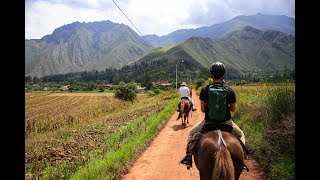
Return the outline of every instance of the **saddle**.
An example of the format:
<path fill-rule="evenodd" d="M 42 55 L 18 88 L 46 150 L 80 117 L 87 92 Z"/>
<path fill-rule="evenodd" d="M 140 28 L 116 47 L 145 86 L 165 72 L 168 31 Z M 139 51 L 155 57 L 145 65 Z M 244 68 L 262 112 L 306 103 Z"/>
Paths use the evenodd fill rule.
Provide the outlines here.
<path fill-rule="evenodd" d="M 211 131 L 219 130 L 224 131 L 231 133 L 232 133 L 233 127 L 232 128 L 232 123 L 230 122 L 205 122 L 205 124 L 203 126 L 201 131 L 199 131 L 203 134 L 205 134 Z"/>
<path fill-rule="evenodd" d="M 194 154 L 199 140 L 207 133 L 211 131 L 219 130 L 231 133 L 232 134 L 238 139 L 241 145 L 245 152 L 246 157 L 249 153 L 250 154 L 248 150 L 244 144 L 242 142 L 239 137 L 232 132 L 233 129 L 232 124 L 231 122 L 205 122 L 201 131 L 197 133 L 196 132 L 189 143 L 189 151 L 193 154 Z"/>
<path fill-rule="evenodd" d="M 184 99 L 188 100 L 189 104 L 192 105 L 192 104 L 188 97 L 182 97 L 179 102 L 178 105 L 179 110 L 181 107 L 181 101 Z"/>

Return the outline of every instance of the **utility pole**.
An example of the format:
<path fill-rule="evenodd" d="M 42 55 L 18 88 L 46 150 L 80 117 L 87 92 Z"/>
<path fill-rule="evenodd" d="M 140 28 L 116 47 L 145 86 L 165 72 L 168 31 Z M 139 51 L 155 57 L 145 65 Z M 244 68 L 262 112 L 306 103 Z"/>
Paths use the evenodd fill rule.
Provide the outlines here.
<path fill-rule="evenodd" d="M 192 88 L 191 85 L 191 72 L 189 75 L 189 84 L 190 88 Z"/>
<path fill-rule="evenodd" d="M 176 90 L 177 88 L 177 62 L 176 64 Z M 185 61 L 181 60 L 182 63 Z M 179 60 L 178 62 L 180 62 Z"/>
<path fill-rule="evenodd" d="M 176 65 L 176 90 L 177 88 L 177 63 Z"/>

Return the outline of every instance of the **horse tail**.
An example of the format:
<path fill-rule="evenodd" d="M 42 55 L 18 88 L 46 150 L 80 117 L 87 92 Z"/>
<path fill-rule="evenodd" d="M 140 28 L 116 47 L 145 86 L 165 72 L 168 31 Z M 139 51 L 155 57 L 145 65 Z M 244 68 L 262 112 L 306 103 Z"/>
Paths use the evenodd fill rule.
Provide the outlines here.
<path fill-rule="evenodd" d="M 235 172 L 232 159 L 230 153 L 228 149 L 224 148 L 223 149 L 219 148 L 219 149 L 215 154 L 215 162 L 213 171 L 212 176 L 212 180 L 219 179 L 234 180 L 235 178 L 234 172 L 235 174 Z"/>
<path fill-rule="evenodd" d="M 181 119 L 184 112 L 185 105 L 184 101 L 181 101 L 180 105 L 180 109 L 178 117 L 178 120 L 180 117 Z"/>

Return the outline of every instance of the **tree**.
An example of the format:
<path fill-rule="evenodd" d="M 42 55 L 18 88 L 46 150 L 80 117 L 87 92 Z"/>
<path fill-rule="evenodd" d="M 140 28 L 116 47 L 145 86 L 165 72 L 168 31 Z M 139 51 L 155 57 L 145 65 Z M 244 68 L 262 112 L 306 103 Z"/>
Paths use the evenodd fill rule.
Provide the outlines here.
<path fill-rule="evenodd" d="M 152 83 L 150 79 L 150 75 L 149 68 L 147 68 L 145 72 L 145 77 L 146 89 L 151 89 L 152 87 Z"/>
<path fill-rule="evenodd" d="M 136 84 L 134 83 L 125 83 L 121 82 L 118 84 L 120 85 L 115 88 L 115 97 L 119 99 L 121 99 L 127 101 L 131 101 L 135 100 L 137 95 L 137 91 Z"/>
<path fill-rule="evenodd" d="M 115 72 L 114 77 L 113 75 L 112 82 L 113 84 L 118 85 L 120 81 L 120 76 L 118 72 Z"/>

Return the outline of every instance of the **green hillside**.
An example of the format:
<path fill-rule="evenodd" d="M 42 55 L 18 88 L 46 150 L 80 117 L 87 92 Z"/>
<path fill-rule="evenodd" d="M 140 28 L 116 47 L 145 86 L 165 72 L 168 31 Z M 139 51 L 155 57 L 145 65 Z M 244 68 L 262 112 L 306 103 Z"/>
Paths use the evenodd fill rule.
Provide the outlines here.
<path fill-rule="evenodd" d="M 182 66 L 182 70 L 199 71 L 202 69 L 208 69 L 213 62 L 218 61 L 223 62 L 226 66 L 227 71 L 226 78 L 238 78 L 246 75 L 247 72 L 258 71 L 264 72 L 282 70 L 285 66 L 290 69 L 294 69 L 295 65 L 295 37 L 281 32 L 268 30 L 264 31 L 259 30 L 250 26 L 247 26 L 241 30 L 232 32 L 220 40 L 214 41 L 209 38 L 194 37 L 175 45 L 171 45 L 163 47 L 152 53 L 143 57 L 131 65 L 131 74 L 140 75 L 135 71 L 139 71 L 144 68 L 148 68 L 151 72 L 155 73 L 159 70 L 165 71 L 170 78 L 175 71 L 175 64 Z M 183 64 L 179 62 L 183 60 Z"/>
<path fill-rule="evenodd" d="M 139 57 L 152 48 L 139 35 L 126 25 L 113 23 L 110 21 L 101 21 L 103 22 L 83 23 L 77 22 L 57 28 L 51 35 L 44 36 L 42 39 L 25 41 L 25 53 L 26 75 L 28 75 L 40 77 L 45 75 L 60 74 L 71 72 L 75 72 L 95 70 L 102 70 L 106 68 L 119 68 L 125 65 L 129 62 L 135 60 L 135 58 Z"/>

